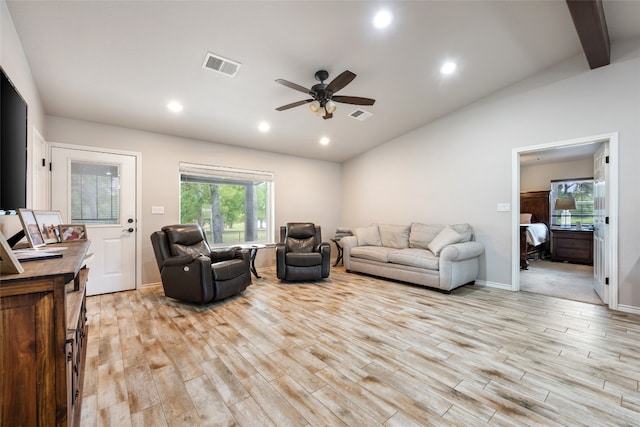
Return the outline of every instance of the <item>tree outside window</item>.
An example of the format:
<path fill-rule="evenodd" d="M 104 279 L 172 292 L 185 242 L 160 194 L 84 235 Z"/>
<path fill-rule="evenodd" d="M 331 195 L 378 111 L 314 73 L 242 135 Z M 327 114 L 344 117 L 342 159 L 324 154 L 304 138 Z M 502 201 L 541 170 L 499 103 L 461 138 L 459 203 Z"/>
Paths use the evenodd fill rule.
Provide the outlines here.
<path fill-rule="evenodd" d="M 184 224 L 189 223 L 197 223 L 202 226 L 210 243 L 222 245 L 237 243 L 264 243 L 273 240 L 273 236 L 270 215 L 272 175 L 259 172 L 232 170 L 227 168 L 207 167 L 195 168 L 191 165 L 180 169 L 186 169 L 181 172 L 180 199 L 180 222 Z"/>
<path fill-rule="evenodd" d="M 561 180 L 557 180 L 551 181 L 551 226 L 560 226 L 562 211 L 553 209 L 557 198 L 571 198 L 575 199 L 576 205 L 576 209 L 570 210 L 571 216 L 571 224 L 574 228 L 579 222 L 582 227 L 590 228 L 594 226 L 594 182 L 593 178 L 579 178 L 581 179 Z"/>

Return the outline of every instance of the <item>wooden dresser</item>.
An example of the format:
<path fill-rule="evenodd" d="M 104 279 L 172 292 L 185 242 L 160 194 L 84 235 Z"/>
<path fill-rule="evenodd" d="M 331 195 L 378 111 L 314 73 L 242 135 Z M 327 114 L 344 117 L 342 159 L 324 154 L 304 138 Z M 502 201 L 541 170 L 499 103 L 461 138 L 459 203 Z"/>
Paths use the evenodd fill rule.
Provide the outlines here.
<path fill-rule="evenodd" d="M 551 229 L 552 241 L 552 261 L 565 261 L 593 265 L 593 231 L 589 230 L 561 229 Z"/>
<path fill-rule="evenodd" d="M 64 257 L 39 261 L 22 262 L 25 272 L 18 274 L 4 274 L 0 276 L 0 327 L 2 347 L 0 355 L 1 409 L 0 426 L 79 426 L 86 343 L 86 293 L 85 288 L 88 272 L 86 267 L 87 253 L 90 243 L 85 241 L 52 245 L 50 247 L 65 247 L 60 252 Z"/>

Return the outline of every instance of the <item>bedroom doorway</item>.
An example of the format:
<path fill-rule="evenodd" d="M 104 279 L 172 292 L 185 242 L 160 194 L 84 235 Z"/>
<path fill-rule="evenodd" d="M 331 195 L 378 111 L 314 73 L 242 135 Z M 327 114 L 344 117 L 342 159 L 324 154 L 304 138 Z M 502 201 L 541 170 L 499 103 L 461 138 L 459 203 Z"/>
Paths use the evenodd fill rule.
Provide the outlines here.
<path fill-rule="evenodd" d="M 601 303 L 600 299 L 612 309 L 617 309 L 617 210 L 618 184 L 617 157 L 617 133 L 602 135 L 514 149 L 512 159 L 512 207 L 512 291 L 526 290 L 530 283 L 535 280 L 535 289 L 539 289 L 539 293 L 549 294 L 553 290 L 561 298 L 573 299 L 572 291 L 565 288 L 572 286 L 576 294 L 581 292 L 586 296 L 583 301 L 593 303 Z M 556 163 L 556 169 L 559 162 L 569 164 L 574 160 L 581 157 L 583 175 L 584 169 L 585 155 L 591 158 L 590 171 L 598 188 L 594 191 L 593 266 L 552 262 L 548 260 L 534 262 L 521 282 L 520 257 L 520 193 L 523 181 L 530 187 L 531 179 L 527 174 L 533 169 L 526 166 L 531 159 L 547 163 Z M 536 166 L 535 170 L 538 175 L 545 168 Z M 545 288 L 545 281 L 556 286 Z M 599 171 L 598 163 L 594 164 L 594 159 L 601 159 Z M 607 167 L 602 167 L 608 157 Z M 545 186 L 541 181 L 538 186 Z M 581 281 L 584 289 L 580 290 Z M 601 172 L 604 168 L 606 175 Z"/>

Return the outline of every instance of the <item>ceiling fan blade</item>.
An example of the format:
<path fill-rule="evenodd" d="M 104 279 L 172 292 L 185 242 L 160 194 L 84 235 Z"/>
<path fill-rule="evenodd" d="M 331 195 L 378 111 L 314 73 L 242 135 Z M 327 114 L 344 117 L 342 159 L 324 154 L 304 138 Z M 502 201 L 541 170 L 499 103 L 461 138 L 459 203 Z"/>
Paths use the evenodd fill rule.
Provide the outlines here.
<path fill-rule="evenodd" d="M 376 102 L 374 99 L 368 98 L 348 96 L 333 96 L 332 99 L 333 101 L 342 103 L 358 105 L 372 105 Z"/>
<path fill-rule="evenodd" d="M 281 111 L 285 110 L 309 103 L 313 101 L 313 99 L 309 99 L 305 100 L 299 101 L 289 104 L 276 108 L 277 111 Z"/>
<path fill-rule="evenodd" d="M 348 70 L 346 70 L 330 82 L 326 88 L 326 92 L 335 93 L 344 87 L 352 81 L 357 75 Z"/>
<path fill-rule="evenodd" d="M 310 94 L 311 92 L 310 90 L 302 86 L 288 81 L 283 79 L 276 79 L 275 81 L 283 85 L 306 94 Z"/>
<path fill-rule="evenodd" d="M 330 113 L 327 112 L 323 117 L 324 120 L 329 119 L 333 117 L 333 115 L 334 114 Z"/>

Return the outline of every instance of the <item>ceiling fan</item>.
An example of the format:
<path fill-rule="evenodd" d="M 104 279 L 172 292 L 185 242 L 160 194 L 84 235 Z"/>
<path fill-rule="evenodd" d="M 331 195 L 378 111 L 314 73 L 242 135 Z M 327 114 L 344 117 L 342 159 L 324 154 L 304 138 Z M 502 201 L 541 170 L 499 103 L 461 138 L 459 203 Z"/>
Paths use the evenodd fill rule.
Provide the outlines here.
<path fill-rule="evenodd" d="M 331 119 L 336 108 L 335 102 L 358 105 L 373 105 L 376 100 L 369 98 L 333 95 L 352 81 L 357 75 L 347 69 L 327 84 L 323 82 L 328 79 L 329 73 L 325 70 L 320 70 L 315 73 L 315 79 L 321 83 L 313 85 L 310 90 L 302 86 L 283 79 L 276 79 L 275 81 L 283 85 L 307 94 L 312 98 L 288 104 L 275 109 L 281 111 L 309 103 L 310 110 L 326 119 Z"/>

